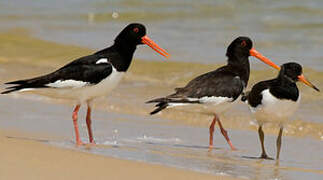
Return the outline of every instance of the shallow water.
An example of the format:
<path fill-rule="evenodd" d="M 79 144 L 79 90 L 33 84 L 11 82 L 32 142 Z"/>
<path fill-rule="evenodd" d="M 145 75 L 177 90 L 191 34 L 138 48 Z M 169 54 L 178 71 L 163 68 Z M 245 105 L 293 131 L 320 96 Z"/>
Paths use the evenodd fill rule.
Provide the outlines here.
<path fill-rule="evenodd" d="M 113 38 L 128 22 L 139 21 L 147 25 L 149 36 L 173 55 L 167 62 L 158 62 L 162 59 L 147 47 L 140 47 L 134 57 L 150 61 L 134 61 L 125 79 L 120 85 L 118 91 L 113 91 L 108 98 L 103 98 L 96 101 L 96 110 L 94 114 L 95 135 L 99 144 L 93 148 L 81 148 L 81 150 L 105 155 L 150 162 L 210 173 L 257 179 L 322 179 L 323 101 L 323 95 L 299 84 L 302 95 L 301 106 L 286 128 L 280 163 L 277 167 L 274 161 L 265 161 L 249 158 L 258 156 L 260 150 L 255 126 L 246 106 L 240 103 L 233 107 L 231 111 L 221 116 L 222 121 L 239 151 L 232 152 L 217 130 L 215 138 L 216 149 L 212 152 L 207 153 L 208 127 L 211 117 L 205 115 L 180 111 L 166 111 L 154 117 L 146 116 L 153 106 L 143 104 L 146 100 L 171 93 L 174 87 L 182 86 L 195 76 L 214 69 L 225 63 L 225 48 L 233 38 L 239 35 L 249 35 L 254 39 L 256 48 L 277 63 L 293 60 L 301 62 L 305 67 L 304 74 L 318 87 L 323 87 L 322 34 L 322 1 L 296 1 L 292 0 L 267 2 L 259 0 L 245 1 L 238 0 L 224 1 L 151 1 L 145 0 L 135 1 L 106 1 L 102 0 L 44 1 L 40 2 L 12 0 L 0 2 L 0 30 L 12 30 L 20 27 L 31 31 L 31 34 L 44 39 L 98 49 L 111 44 Z M 91 50 L 45 42 L 30 38 L 24 30 L 9 34 L 0 34 L 0 78 L 1 82 L 34 76 L 50 72 L 74 58 L 88 54 Z M 73 130 L 70 118 L 72 107 L 65 105 L 44 104 L 43 101 L 54 102 L 37 96 L 0 96 L 1 128 L 15 128 L 36 133 L 49 134 L 56 138 L 45 138 L 50 144 L 67 148 L 75 148 L 71 138 Z M 249 87 L 258 81 L 275 77 L 277 72 L 252 59 L 252 73 L 250 78 Z M 278 131 L 277 126 L 269 125 L 265 127 L 267 150 L 271 156 L 275 155 L 275 137 Z M 82 120 L 82 137 L 86 140 L 85 124 Z M 112 12 L 117 12 L 120 16 L 115 19 L 111 17 Z M 13 112 L 18 106 L 21 111 Z"/>
<path fill-rule="evenodd" d="M 239 34 L 246 34 L 252 36 L 256 40 L 255 47 L 265 55 L 271 57 L 273 61 L 280 63 L 286 59 L 291 60 L 295 58 L 305 65 L 304 74 L 318 87 L 322 89 L 323 85 L 322 56 L 321 49 L 323 48 L 322 33 L 322 2 L 318 0 L 308 1 L 273 1 L 269 3 L 260 0 L 246 1 L 235 0 L 214 2 L 210 0 L 200 1 L 152 1 L 142 0 L 134 2 L 130 1 L 77 0 L 71 1 L 44 1 L 40 2 L 12 0 L 0 2 L 0 29 L 15 28 L 8 30 L 12 33 L 0 33 L 0 61 L 10 64 L 1 64 L 0 73 L 2 81 L 13 80 L 43 74 L 54 70 L 73 59 L 91 53 L 89 49 L 40 41 L 29 37 L 28 30 L 33 35 L 45 39 L 99 49 L 112 43 L 112 39 L 127 22 L 139 20 L 149 26 L 149 34 L 163 47 L 170 51 L 172 57 L 166 61 L 162 61 L 160 56 L 147 47 L 139 47 L 135 57 L 150 61 L 134 61 L 118 92 L 113 92 L 108 101 L 100 100 L 100 107 L 123 113 L 145 115 L 152 109 L 152 105 L 144 105 L 145 101 L 158 96 L 166 95 L 172 92 L 173 88 L 183 86 L 191 79 L 198 75 L 215 69 L 225 63 L 225 48 L 234 37 Z M 323 139 L 323 122 L 322 117 L 323 95 L 299 83 L 302 96 L 301 106 L 286 129 L 288 135 Z M 248 109 L 240 103 L 223 117 L 228 123 L 224 125 L 229 128 L 249 130 L 256 128 L 250 120 L 251 119 Z M 207 126 L 210 118 L 202 115 L 175 111 L 162 113 L 161 117 L 174 120 L 181 123 L 200 126 Z M 275 77 L 278 73 L 250 57 L 252 69 L 248 89 L 258 81 Z M 119 17 L 115 19 L 110 17 L 112 12 L 119 12 Z M 270 134 L 275 133 L 276 127 L 268 125 Z M 93 15 L 93 19 L 89 21 L 89 13 Z M 192 63 L 183 63 L 179 61 L 192 61 Z"/>
<path fill-rule="evenodd" d="M 149 116 L 131 115 L 95 110 L 93 114 L 93 119 L 94 133 L 98 144 L 94 147 L 86 147 L 76 148 L 72 138 L 73 130 L 71 116 L 72 107 L 65 105 L 58 105 L 45 103 L 22 97 L 17 98 L 13 96 L 9 97 L 0 96 L 0 100 L 1 109 L 0 127 L 8 129 L 16 129 L 34 133 L 46 134 L 46 137 L 39 136 L 39 139 L 30 139 L 27 137 L 10 137 L 23 140 L 40 141 L 56 146 L 74 149 L 92 153 L 159 164 L 215 174 L 250 179 L 312 179 L 314 180 L 323 178 L 323 167 L 322 169 L 323 157 L 321 151 L 323 147 L 323 141 L 306 138 L 283 137 L 283 143 L 281 157 L 278 166 L 274 160 L 263 160 L 253 159 L 259 155 L 260 149 L 256 132 L 236 130 L 230 130 L 229 133 L 234 144 L 238 147 L 239 151 L 231 151 L 223 138 L 217 130 L 215 134 L 215 148 L 212 152 L 208 152 L 208 128 L 204 127 L 195 127 L 184 125 L 169 124 L 169 120 Z M 271 156 L 275 155 L 275 137 L 267 134 L 266 139 L 267 152 Z M 79 118 L 82 139 L 87 142 L 86 127 L 84 117 L 86 109 L 82 109 Z"/>
<path fill-rule="evenodd" d="M 323 0 L 292 0 L 278 1 L 250 0 L 246 1 L 238 0 L 225 0 L 215 1 L 211 0 L 195 1 L 181 0 L 177 1 L 165 0 L 140 0 L 136 1 L 124 0 L 117 1 L 107 0 L 77 0 L 69 1 L 59 0 L 55 1 L 45 0 L 41 2 L 31 1 L 10 0 L 0 2 L 0 18 L 1 28 L 23 27 L 31 30 L 33 35 L 49 40 L 99 49 L 111 44 L 114 37 L 128 22 L 141 22 L 147 25 L 149 35 L 172 54 L 171 60 L 204 63 L 222 63 L 225 59 L 225 49 L 234 38 L 240 35 L 250 36 L 255 42 L 255 47 L 265 55 L 270 57 L 279 64 L 288 61 L 297 61 L 309 67 L 319 70 L 323 69 L 322 53 L 323 45 L 322 35 L 323 31 Z M 136 54 L 137 58 L 149 60 L 160 60 L 161 58 L 146 47 L 141 47 Z"/>
<path fill-rule="evenodd" d="M 95 104 L 98 109 L 116 112 L 145 116 L 154 109 L 152 104 L 146 104 L 144 102 L 156 97 L 167 95 L 173 91 L 174 87 L 180 87 L 190 79 L 199 74 L 218 67 L 219 66 L 196 65 L 192 68 L 192 64 L 167 62 L 169 63 L 146 62 L 136 60 L 128 73 L 127 73 L 123 81 L 119 84 L 118 89 L 111 92 L 108 97 L 98 99 Z M 299 108 L 286 126 L 285 133 L 290 136 L 301 137 L 306 137 L 323 140 L 323 125 L 322 121 L 323 113 L 322 111 L 323 95 L 299 83 L 299 87 L 302 95 L 301 103 Z M 256 130 L 257 126 L 254 121 L 247 106 L 241 102 L 236 102 L 230 109 L 220 116 L 225 127 L 232 129 L 245 130 Z M 187 125 L 201 127 L 207 127 L 211 121 L 212 117 L 203 113 L 196 113 L 193 107 L 188 107 L 183 110 L 175 109 L 166 110 L 155 116 L 167 119 L 171 119 L 170 123 Z M 5 63 L 0 68 L 0 81 L 5 82 L 12 80 L 36 76 L 48 72 L 52 71 L 55 67 L 29 65 L 18 63 Z M 250 82 L 252 84 L 267 75 L 275 74 L 275 71 L 253 71 Z M 317 78 L 315 84 L 319 87 L 323 86 L 323 72 L 309 71 L 309 75 Z M 269 134 L 277 134 L 277 124 L 266 124 L 265 129 Z M 51 101 L 41 96 L 31 96 L 27 93 L 27 97 Z M 65 101 L 55 100 L 55 102 L 66 103 Z M 0 88 L 4 88 L 3 84 Z"/>

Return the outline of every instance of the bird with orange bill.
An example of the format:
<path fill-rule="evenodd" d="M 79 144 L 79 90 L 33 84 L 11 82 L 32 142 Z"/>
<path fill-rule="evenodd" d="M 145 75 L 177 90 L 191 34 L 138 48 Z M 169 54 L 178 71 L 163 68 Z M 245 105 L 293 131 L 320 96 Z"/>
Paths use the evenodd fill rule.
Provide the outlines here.
<path fill-rule="evenodd" d="M 137 45 L 145 44 L 166 58 L 170 56 L 165 50 L 160 47 L 146 35 L 146 29 L 144 25 L 136 23 L 132 23 L 125 27 L 116 37 L 113 45 L 90 55 L 79 58 L 73 61 L 53 72 L 45 75 L 29 79 L 14 81 L 5 84 L 13 85 L 9 87 L 1 94 L 7 94 L 13 92 L 29 92 L 51 97 L 54 98 L 60 98 L 74 101 L 76 104 L 72 117 L 74 126 L 76 142 L 77 145 L 82 145 L 83 143 L 80 138 L 78 126 L 78 112 L 82 103 L 86 103 L 88 107 L 87 110 L 86 122 L 88 131 L 89 142 L 93 144 L 95 143 L 93 135 L 91 121 L 92 103 L 95 98 L 105 96 L 117 86 L 125 73 L 128 69 L 132 61 Z"/>
<path fill-rule="evenodd" d="M 164 97 L 154 99 L 147 102 L 148 103 L 156 103 L 155 108 L 150 114 L 155 114 L 165 109 L 169 108 L 187 106 L 192 110 L 197 110 L 200 112 L 211 115 L 214 117 L 209 128 L 209 148 L 212 149 L 213 145 L 213 136 L 215 123 L 218 123 L 222 134 L 233 151 L 236 149 L 229 138 L 227 131 L 223 127 L 218 115 L 226 111 L 233 104 L 237 101 L 238 97 L 242 94 L 248 83 L 250 72 L 249 56 L 253 56 L 270 66 L 279 69 L 279 67 L 267 58 L 253 48 L 253 44 L 250 38 L 246 37 L 238 37 L 228 46 L 226 54 L 227 58 L 227 65 L 221 67 L 213 71 L 200 75 L 192 80 L 185 86 L 180 88 L 176 88 L 174 93 Z"/>
<path fill-rule="evenodd" d="M 248 105 L 259 126 L 258 131 L 262 152 L 259 158 L 266 159 L 272 159 L 267 154 L 265 150 L 264 141 L 264 133 L 262 128 L 265 123 L 272 123 L 280 127 L 280 128 L 276 142 L 277 151 L 276 155 L 276 159 L 279 159 L 282 139 L 281 140 L 284 127 L 290 118 L 298 108 L 301 98 L 299 90 L 296 84 L 298 81 L 302 82 L 308 86 L 313 88 L 314 90 L 319 91 L 319 89 L 306 79 L 302 71 L 302 66 L 297 63 L 292 62 L 286 63 L 281 66 L 278 76 L 274 79 L 259 82 L 252 87 L 251 91 L 247 92 L 242 98 L 242 101 L 245 101 Z"/>

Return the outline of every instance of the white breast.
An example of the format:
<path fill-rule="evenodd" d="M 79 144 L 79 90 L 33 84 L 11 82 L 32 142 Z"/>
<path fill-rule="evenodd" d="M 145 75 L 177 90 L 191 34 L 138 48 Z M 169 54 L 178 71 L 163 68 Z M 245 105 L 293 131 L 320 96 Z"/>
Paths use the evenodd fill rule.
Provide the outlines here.
<path fill-rule="evenodd" d="M 263 97 L 260 105 L 255 108 L 251 108 L 251 111 L 256 115 L 256 119 L 259 121 L 269 121 L 273 122 L 278 121 L 282 123 L 290 118 L 298 108 L 301 97 L 299 96 L 296 102 L 291 100 L 289 100 L 279 99 L 273 96 L 269 91 L 269 89 L 266 90 L 261 93 Z"/>
<path fill-rule="evenodd" d="M 124 72 L 118 72 L 114 67 L 113 70 L 111 74 L 106 78 L 104 79 L 99 83 L 95 85 L 86 87 L 84 89 L 80 89 L 82 96 L 81 100 L 82 99 L 87 100 L 85 99 L 90 99 L 95 98 L 101 96 L 105 96 L 115 88 L 118 84 L 122 78 L 124 74 Z"/>

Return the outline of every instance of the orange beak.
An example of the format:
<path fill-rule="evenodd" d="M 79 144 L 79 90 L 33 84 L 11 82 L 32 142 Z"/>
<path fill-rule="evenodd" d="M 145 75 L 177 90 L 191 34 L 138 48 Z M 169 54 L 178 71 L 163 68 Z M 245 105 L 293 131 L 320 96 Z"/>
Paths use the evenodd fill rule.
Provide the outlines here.
<path fill-rule="evenodd" d="M 165 50 L 160 47 L 152 40 L 147 36 L 146 35 L 141 38 L 142 39 L 142 43 L 143 43 L 147 45 L 157 52 L 163 56 L 167 58 L 169 57 L 169 55 Z"/>
<path fill-rule="evenodd" d="M 303 82 L 305 84 L 310 87 L 311 87 L 317 91 L 319 92 L 320 90 L 305 78 L 305 77 L 303 74 L 298 76 L 299 81 Z"/>
<path fill-rule="evenodd" d="M 249 52 L 251 56 L 253 56 L 262 61 L 268 65 L 273 67 L 274 68 L 278 70 L 280 70 L 280 67 L 272 62 L 272 61 L 267 58 L 253 48 L 249 50 L 251 51 Z"/>

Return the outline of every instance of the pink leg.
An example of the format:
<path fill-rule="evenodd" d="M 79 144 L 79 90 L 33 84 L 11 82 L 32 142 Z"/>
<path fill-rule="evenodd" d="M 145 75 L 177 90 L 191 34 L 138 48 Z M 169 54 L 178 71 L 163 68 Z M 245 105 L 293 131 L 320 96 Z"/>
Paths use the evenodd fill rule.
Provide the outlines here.
<path fill-rule="evenodd" d="M 225 138 L 227 142 L 230 146 L 232 150 L 237 150 L 233 145 L 230 140 L 228 136 L 227 132 L 223 127 L 221 122 L 219 118 L 217 120 L 222 134 Z"/>
<path fill-rule="evenodd" d="M 73 117 L 73 122 L 75 131 L 76 141 L 76 145 L 83 145 L 83 143 L 80 138 L 78 127 L 77 121 L 78 119 L 78 112 L 80 108 L 80 104 L 76 105 L 76 106 L 73 112 L 72 119 Z"/>
<path fill-rule="evenodd" d="M 213 141 L 214 127 L 218 117 L 216 116 L 218 115 L 215 115 L 213 120 L 209 128 L 209 134 L 210 132 L 209 139 L 209 149 L 211 150 L 213 146 Z"/>
<path fill-rule="evenodd" d="M 91 144 L 95 144 L 95 142 L 93 136 L 91 125 L 91 107 L 88 105 L 86 120 L 87 128 L 88 129 L 89 141 Z"/>

